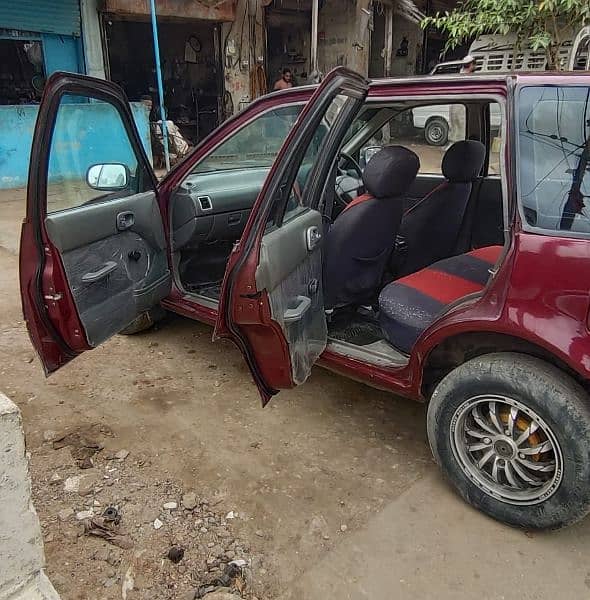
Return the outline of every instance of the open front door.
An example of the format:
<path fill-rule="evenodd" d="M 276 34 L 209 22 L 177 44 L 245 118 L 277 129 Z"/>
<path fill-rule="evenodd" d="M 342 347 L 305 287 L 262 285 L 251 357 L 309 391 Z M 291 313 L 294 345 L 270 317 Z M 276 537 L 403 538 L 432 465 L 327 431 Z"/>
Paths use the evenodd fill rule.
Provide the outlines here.
<path fill-rule="evenodd" d="M 20 257 L 20 278 L 23 312 L 31 338 L 47 373 L 53 372 L 82 352 L 95 347 L 130 324 L 134 319 L 169 294 L 171 283 L 163 224 L 157 201 L 155 178 L 134 123 L 130 107 L 122 90 L 111 82 L 58 72 L 47 81 L 33 139 L 28 185 L 26 217 L 22 227 Z"/>
<path fill-rule="evenodd" d="M 331 203 L 334 192 L 333 166 L 345 133 L 362 106 L 368 91 L 368 82 L 357 74 L 340 67 L 329 74 L 302 112 L 278 155 L 255 204 L 243 235 L 230 257 L 223 284 L 216 336 L 230 338 L 240 347 L 248 363 L 265 403 L 281 389 L 291 388 L 304 382 L 327 343 L 327 329 L 322 287 L 322 246 L 324 227 L 323 208 Z"/>

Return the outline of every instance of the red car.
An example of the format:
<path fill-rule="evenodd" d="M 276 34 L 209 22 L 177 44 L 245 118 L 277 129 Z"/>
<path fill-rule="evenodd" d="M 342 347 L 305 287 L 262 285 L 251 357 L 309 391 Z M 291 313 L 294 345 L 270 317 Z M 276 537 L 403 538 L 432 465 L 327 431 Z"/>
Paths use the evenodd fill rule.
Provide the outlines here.
<path fill-rule="evenodd" d="M 590 217 L 585 206 L 589 186 L 590 75 L 449 76 L 368 81 L 346 69 L 336 69 L 316 88 L 297 88 L 263 97 L 216 130 L 158 184 L 151 168 L 123 91 L 111 83 L 62 72 L 48 79 L 34 135 L 26 215 L 21 237 L 20 272 L 23 309 L 31 338 L 48 375 L 118 332 L 133 332 L 149 326 L 163 309 L 215 325 L 214 337 L 231 338 L 242 351 L 265 403 L 280 390 L 303 384 L 316 362 L 343 375 L 428 404 L 428 435 L 435 458 L 464 500 L 497 519 L 524 528 L 559 528 L 580 519 L 590 511 L 590 405 L 587 392 L 590 375 Z M 427 146 L 412 125 L 413 107 L 450 105 L 450 141 L 446 148 Z M 500 134 L 491 132 L 491 110 L 502 118 Z"/>

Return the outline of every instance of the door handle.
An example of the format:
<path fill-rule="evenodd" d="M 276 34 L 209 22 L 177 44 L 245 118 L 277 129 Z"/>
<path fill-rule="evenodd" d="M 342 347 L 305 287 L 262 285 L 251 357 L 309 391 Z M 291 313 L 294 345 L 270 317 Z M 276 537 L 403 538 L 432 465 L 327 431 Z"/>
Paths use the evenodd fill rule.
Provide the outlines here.
<path fill-rule="evenodd" d="M 292 323 L 301 320 L 306 313 L 310 309 L 312 302 L 310 298 L 306 296 L 296 296 L 297 305 L 292 308 L 288 308 L 284 313 L 283 319 L 286 324 Z"/>
<path fill-rule="evenodd" d="M 306 239 L 307 247 L 308 251 L 312 251 L 322 240 L 322 234 L 319 230 L 317 226 L 312 226 L 307 229 L 306 234 Z"/>
<path fill-rule="evenodd" d="M 117 214 L 116 219 L 116 226 L 118 231 L 124 231 L 130 229 L 135 223 L 135 217 L 133 212 L 129 211 L 125 211 Z"/>
<path fill-rule="evenodd" d="M 117 269 L 117 263 L 113 261 L 108 261 L 99 269 L 95 271 L 86 273 L 82 277 L 82 283 L 93 283 L 98 281 L 106 277 L 111 273 Z"/>

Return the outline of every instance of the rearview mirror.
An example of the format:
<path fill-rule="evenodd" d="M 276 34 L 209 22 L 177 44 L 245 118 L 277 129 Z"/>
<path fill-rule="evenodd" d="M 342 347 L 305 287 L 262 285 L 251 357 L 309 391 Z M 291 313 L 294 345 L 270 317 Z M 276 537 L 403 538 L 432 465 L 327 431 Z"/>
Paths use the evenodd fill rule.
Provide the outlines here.
<path fill-rule="evenodd" d="M 360 154 L 360 159 L 359 164 L 363 170 L 374 155 L 378 153 L 382 148 L 379 146 L 368 146 L 361 149 Z"/>
<path fill-rule="evenodd" d="M 94 189 L 102 191 L 114 191 L 123 189 L 128 186 L 130 178 L 130 172 L 126 165 L 118 163 L 112 163 L 110 164 L 97 164 L 92 166 L 88 169 L 86 178 L 88 186 Z"/>

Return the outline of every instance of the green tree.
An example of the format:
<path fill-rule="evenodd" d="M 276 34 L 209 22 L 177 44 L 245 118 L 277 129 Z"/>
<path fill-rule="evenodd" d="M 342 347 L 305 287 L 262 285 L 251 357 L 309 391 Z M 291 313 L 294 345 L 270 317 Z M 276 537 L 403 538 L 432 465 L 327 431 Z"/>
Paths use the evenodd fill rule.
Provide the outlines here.
<path fill-rule="evenodd" d="M 505 35 L 511 33 L 516 35 L 516 50 L 526 41 L 535 51 L 544 50 L 547 58 L 547 67 L 552 70 L 561 68 L 558 59 L 558 52 L 566 34 L 590 22 L 590 0 L 462 0 L 454 10 L 424 18 L 421 22 L 422 28 L 433 27 L 445 33 L 448 37 L 445 49 L 451 49 L 462 43 L 484 34 L 498 34 Z"/>

